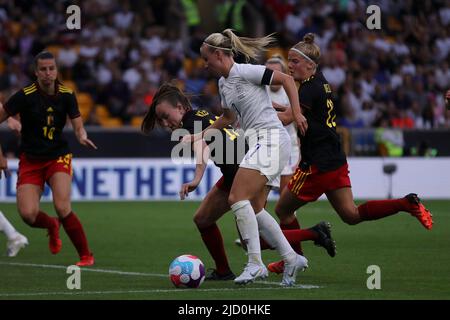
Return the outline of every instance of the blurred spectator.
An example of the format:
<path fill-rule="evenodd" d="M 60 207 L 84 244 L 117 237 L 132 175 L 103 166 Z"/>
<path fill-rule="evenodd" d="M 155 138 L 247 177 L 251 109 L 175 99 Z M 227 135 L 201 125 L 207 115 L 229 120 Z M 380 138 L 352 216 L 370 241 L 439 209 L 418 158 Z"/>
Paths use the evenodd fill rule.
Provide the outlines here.
<path fill-rule="evenodd" d="M 122 75 L 118 69 L 114 69 L 112 73 L 113 73 L 112 81 L 105 87 L 103 89 L 100 93 L 97 100 L 99 104 L 106 106 L 111 116 L 116 117 L 126 118 L 126 112 L 131 96 L 129 87 L 127 83 L 122 79 Z"/>
<path fill-rule="evenodd" d="M 449 55 L 450 51 L 450 9 L 446 0 L 424 1 L 397 1 L 381 0 L 376 2 L 382 9 L 382 30 L 368 30 L 365 24 L 367 1 L 281 0 L 154 0 L 150 1 L 108 0 L 79 1 L 83 13 L 82 30 L 69 32 L 65 28 L 65 1 L 36 0 L 31 3 L 24 1 L 0 0 L 0 95 L 8 96 L 34 79 L 32 65 L 32 57 L 45 48 L 54 53 L 58 60 L 63 82 L 71 85 L 80 92 L 88 93 L 96 105 L 105 105 L 113 116 L 121 117 L 125 124 L 129 118 L 140 114 L 150 96 L 142 86 L 157 87 L 165 81 L 177 78 L 188 92 L 196 95 L 195 104 L 220 112 L 216 85 L 204 71 L 199 54 L 199 49 L 206 34 L 232 27 L 244 36 L 260 35 L 276 32 L 281 52 L 285 52 L 307 32 L 316 33 L 317 43 L 325 53 L 319 66 L 332 86 L 338 119 L 351 125 L 371 127 L 378 114 L 386 113 L 388 126 L 424 128 L 449 128 L 449 116 L 442 93 L 450 87 Z M 214 30 L 206 29 L 215 24 Z"/>
<path fill-rule="evenodd" d="M 170 49 L 166 51 L 164 56 L 168 58 L 164 60 L 163 65 L 163 69 L 167 72 L 167 76 L 171 79 L 175 78 L 179 78 L 181 76 L 181 72 L 183 65 L 182 61 L 179 56 L 177 56 L 176 50 Z"/>
<path fill-rule="evenodd" d="M 184 18 L 186 22 L 186 24 L 188 28 L 189 34 L 191 34 L 195 32 L 196 28 L 198 28 L 201 20 L 199 10 L 197 4 L 197 0 L 179 0 L 180 4 L 180 6 L 182 9 L 184 14 Z"/>
<path fill-rule="evenodd" d="M 323 68 L 322 72 L 325 77 L 332 86 L 333 90 L 335 90 L 341 86 L 345 81 L 346 77 L 346 75 L 344 71 L 341 67 L 339 67 L 336 60 L 334 59 L 329 59 L 331 60 L 328 65 Z"/>
<path fill-rule="evenodd" d="M 58 52 L 57 60 L 60 68 L 71 68 L 74 66 L 78 59 L 78 55 L 74 48 L 69 46 L 63 46 Z"/>
<path fill-rule="evenodd" d="M 446 89 L 450 83 L 450 70 L 448 61 L 443 61 L 435 70 L 434 76 L 435 76 L 438 88 L 442 90 Z"/>
<path fill-rule="evenodd" d="M 127 70 L 126 69 L 122 76 L 122 80 L 126 83 L 130 91 L 133 91 L 141 81 L 142 79 L 142 75 L 140 71 L 140 66 L 138 62 L 133 63 Z"/>
<path fill-rule="evenodd" d="M 360 116 L 363 122 L 364 127 L 372 127 L 374 124 L 379 115 L 379 111 L 375 108 L 374 103 L 371 101 L 364 101 L 362 105 L 362 109 L 360 113 Z"/>
<path fill-rule="evenodd" d="M 293 34 L 298 34 L 303 27 L 304 27 L 304 23 L 303 21 L 304 17 L 304 13 L 301 12 L 299 7 L 295 7 L 292 11 L 287 14 L 284 24 L 286 30 L 289 32 Z"/>
<path fill-rule="evenodd" d="M 126 118 L 140 117 L 146 114 L 148 107 L 151 103 L 153 99 L 153 97 L 156 92 L 158 88 L 150 83 L 146 82 L 141 82 L 137 87 L 131 100 L 131 104 L 127 107 L 126 114 Z"/>
<path fill-rule="evenodd" d="M 411 116 L 408 115 L 405 110 L 396 110 L 396 116 L 392 117 L 391 120 L 391 124 L 393 128 L 406 129 L 410 129 L 414 128 L 414 121 Z"/>
<path fill-rule="evenodd" d="M 130 10 L 130 5 L 128 2 L 124 2 L 121 7 L 119 11 L 114 15 L 114 26 L 120 29 L 128 29 L 130 26 L 132 22 L 134 17 L 134 13 Z"/>
<path fill-rule="evenodd" d="M 348 106 L 348 107 L 352 109 L 353 113 L 356 115 L 360 113 L 362 109 L 362 105 L 364 101 L 368 101 L 370 100 L 370 96 L 366 95 L 364 95 L 360 84 L 358 83 L 354 85 L 353 90 L 348 90 L 343 99 Z"/>
<path fill-rule="evenodd" d="M 389 118 L 384 114 L 378 121 L 377 128 L 375 131 L 375 142 L 377 143 L 379 155 L 383 156 L 398 157 L 402 157 L 403 153 L 404 144 L 403 131 L 396 129 L 389 129 Z"/>
<path fill-rule="evenodd" d="M 338 124 L 343 127 L 350 129 L 361 128 L 363 128 L 365 124 L 363 120 L 359 115 L 353 108 L 346 105 L 344 108 L 343 115 Z"/>

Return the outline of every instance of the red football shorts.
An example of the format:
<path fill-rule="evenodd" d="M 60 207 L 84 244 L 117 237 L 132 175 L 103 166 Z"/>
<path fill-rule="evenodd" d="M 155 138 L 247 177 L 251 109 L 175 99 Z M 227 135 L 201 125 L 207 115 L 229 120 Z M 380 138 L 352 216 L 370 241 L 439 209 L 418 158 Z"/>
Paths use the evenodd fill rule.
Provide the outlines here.
<path fill-rule="evenodd" d="M 68 174 L 72 177 L 72 154 L 68 154 L 52 160 L 40 160 L 27 158 L 25 154 L 21 154 L 19 158 L 19 162 L 17 186 L 18 187 L 23 184 L 32 184 L 40 186 L 43 191 L 45 182 L 48 182 L 52 175 L 58 172 L 63 172 Z"/>
<path fill-rule="evenodd" d="M 346 163 L 337 169 L 326 172 L 320 172 L 316 165 L 311 165 L 305 170 L 298 168 L 289 182 L 288 188 L 299 200 L 307 202 L 312 202 L 318 199 L 323 194 L 330 191 L 346 187 L 351 187 L 351 184 L 349 176 L 348 164 Z"/>

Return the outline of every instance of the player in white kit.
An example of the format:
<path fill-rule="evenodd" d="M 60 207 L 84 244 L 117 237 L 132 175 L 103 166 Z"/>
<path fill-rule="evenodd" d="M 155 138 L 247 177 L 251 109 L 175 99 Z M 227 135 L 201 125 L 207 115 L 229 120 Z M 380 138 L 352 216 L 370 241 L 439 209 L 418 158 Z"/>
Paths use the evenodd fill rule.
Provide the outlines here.
<path fill-rule="evenodd" d="M 8 257 L 12 257 L 16 256 L 21 249 L 28 245 L 28 241 L 26 237 L 19 233 L 11 224 L 6 218 L 0 210 L 0 232 L 4 233 L 7 239 L 7 250 L 6 254 Z"/>
<path fill-rule="evenodd" d="M 286 109 L 290 107 L 289 97 L 287 96 L 286 92 L 281 85 L 271 85 L 266 87 L 267 92 L 272 102 L 273 107 L 278 111 L 282 111 L 277 114 L 280 120 L 285 127 L 291 139 L 291 151 L 288 162 L 281 172 L 279 189 L 281 195 L 281 192 L 288 183 L 296 169 L 299 161 L 300 155 L 299 139 L 297 135 L 297 131 L 295 123 L 292 120 L 292 116 L 286 116 Z M 287 63 L 280 54 L 274 54 L 265 63 L 266 67 L 272 70 L 276 70 L 280 72 L 287 73 Z M 300 229 L 300 225 L 297 223 L 294 228 L 287 224 L 280 223 L 281 229 Z M 301 242 L 297 248 L 293 248 L 299 253 L 302 254 Z M 235 243 L 239 246 L 241 246 L 241 240 L 236 238 Z"/>
<path fill-rule="evenodd" d="M 238 228 L 247 248 L 248 262 L 242 274 L 233 281 L 238 284 L 246 284 L 258 278 L 265 278 L 269 274 L 262 261 L 259 234 L 279 253 L 285 262 L 282 285 L 289 286 L 294 285 L 297 271 L 307 267 L 307 259 L 295 253 L 284 236 L 277 222 L 264 208 L 267 196 L 272 186 L 278 187 L 280 174 L 287 163 L 290 155 L 291 145 L 290 137 L 278 118 L 265 87 L 267 85 L 282 85 L 288 95 L 296 124 L 301 134 L 305 134 L 307 127 L 306 120 L 301 113 L 295 82 L 291 76 L 272 70 L 260 65 L 236 64 L 233 58 L 234 54 L 240 53 L 248 60 L 256 55 L 275 39 L 269 36 L 262 38 L 250 38 L 238 37 L 228 28 L 221 33 L 213 33 L 206 38 L 200 50 L 206 68 L 213 74 L 219 77 L 219 91 L 224 112 L 212 125 L 199 134 L 185 136 L 182 141 L 187 143 L 201 139 L 213 130 L 223 128 L 238 121 L 248 140 L 249 149 L 241 163 L 233 183 L 228 200 L 236 219 Z"/>
<path fill-rule="evenodd" d="M 295 171 L 299 161 L 300 155 L 300 144 L 295 123 L 290 119 L 285 119 L 282 117 L 283 113 L 279 113 L 279 117 L 286 129 L 290 137 L 291 145 L 291 153 L 287 164 L 283 169 L 281 173 L 280 186 L 280 192 L 287 184 Z M 281 85 L 271 85 L 266 87 L 266 89 L 270 97 L 272 102 L 276 107 L 280 107 L 281 109 L 290 108 L 289 98 Z M 286 63 L 281 55 L 275 54 L 266 61 L 266 67 L 272 70 L 276 70 L 283 73 L 287 73 L 287 68 Z"/>

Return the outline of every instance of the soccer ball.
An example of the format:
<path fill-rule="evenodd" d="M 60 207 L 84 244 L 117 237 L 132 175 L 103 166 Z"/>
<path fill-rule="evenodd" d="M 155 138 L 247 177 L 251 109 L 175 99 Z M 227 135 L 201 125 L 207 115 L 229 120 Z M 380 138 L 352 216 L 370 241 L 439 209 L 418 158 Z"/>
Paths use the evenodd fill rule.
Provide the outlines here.
<path fill-rule="evenodd" d="M 205 278 L 205 269 L 204 265 L 201 260 L 197 257 L 192 255 L 183 255 L 178 257 L 173 260 L 169 267 L 169 273 L 170 279 L 175 286 L 179 288 L 185 288 L 183 287 L 193 288 L 197 288 L 201 285 Z"/>

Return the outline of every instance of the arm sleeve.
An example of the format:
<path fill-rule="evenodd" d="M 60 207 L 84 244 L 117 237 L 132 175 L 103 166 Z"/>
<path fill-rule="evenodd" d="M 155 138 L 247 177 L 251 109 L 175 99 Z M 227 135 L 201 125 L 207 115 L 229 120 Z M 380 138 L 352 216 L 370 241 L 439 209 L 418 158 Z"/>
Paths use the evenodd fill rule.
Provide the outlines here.
<path fill-rule="evenodd" d="M 6 112 L 7 112 L 9 116 L 14 116 L 22 111 L 26 103 L 25 93 L 21 90 L 17 92 L 12 96 L 11 96 L 9 100 L 4 104 L 4 108 Z"/>
<path fill-rule="evenodd" d="M 262 65 L 241 64 L 243 65 L 239 65 L 238 71 L 240 76 L 250 82 L 256 85 L 270 85 L 273 77 L 273 71 L 269 69 Z"/>
<path fill-rule="evenodd" d="M 81 115 L 79 110 L 78 105 L 75 94 L 71 93 L 73 94 L 68 94 L 68 105 L 67 112 L 70 118 L 70 119 L 74 119 L 80 116 Z"/>

